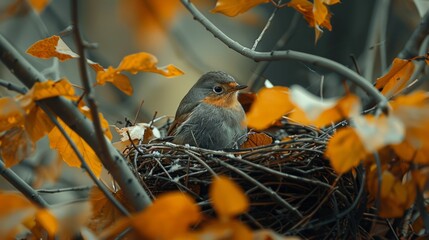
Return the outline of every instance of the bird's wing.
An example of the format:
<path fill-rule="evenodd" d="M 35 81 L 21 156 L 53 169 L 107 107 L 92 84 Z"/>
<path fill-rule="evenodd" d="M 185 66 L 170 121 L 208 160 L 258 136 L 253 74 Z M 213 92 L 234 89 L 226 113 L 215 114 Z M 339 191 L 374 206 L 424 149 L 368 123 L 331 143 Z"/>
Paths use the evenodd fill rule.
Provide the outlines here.
<path fill-rule="evenodd" d="M 194 103 L 193 103 L 183 104 L 183 107 L 182 107 L 179 112 L 179 109 L 176 113 L 175 119 L 169 129 L 167 133 L 168 136 L 174 136 L 177 129 L 180 125 L 187 120 L 189 116 L 195 108 L 199 103 L 198 102 Z"/>

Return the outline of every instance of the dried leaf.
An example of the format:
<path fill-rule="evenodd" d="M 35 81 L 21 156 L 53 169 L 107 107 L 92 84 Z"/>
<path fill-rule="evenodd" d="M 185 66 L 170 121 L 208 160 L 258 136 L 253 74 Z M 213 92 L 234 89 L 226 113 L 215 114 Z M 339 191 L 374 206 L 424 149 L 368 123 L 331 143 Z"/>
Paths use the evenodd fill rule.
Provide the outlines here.
<path fill-rule="evenodd" d="M 289 99 L 289 92 L 288 88 L 276 86 L 272 88 L 264 88 L 258 92 L 257 97 L 252 106 L 250 110 L 247 114 L 247 123 L 249 127 L 258 130 L 262 130 L 268 128 L 274 122 L 292 110 L 294 106 Z"/>
<path fill-rule="evenodd" d="M 223 176 L 219 176 L 214 179 L 211 186 L 209 194 L 213 207 L 221 221 L 226 221 L 234 217 L 247 211 L 249 207 L 249 203 L 248 199 L 241 188 L 236 184 L 228 178 Z"/>
<path fill-rule="evenodd" d="M 167 193 L 160 196 L 154 201 L 152 205 L 147 208 L 142 212 L 132 217 L 132 225 L 141 238 L 150 239 L 172 239 L 176 236 L 182 235 L 188 232 L 191 226 L 199 221 L 201 217 L 201 214 L 198 206 L 191 197 L 179 192 L 174 192 L 170 193 Z"/>
<path fill-rule="evenodd" d="M 40 82 L 36 82 L 31 89 L 26 95 L 29 95 L 35 101 L 41 100 L 43 99 L 61 96 L 63 96 L 70 99 L 76 100 L 80 97 L 75 95 L 74 89 L 70 82 L 66 79 L 64 78 L 62 79 L 57 81 L 47 80 L 49 81 Z"/>
<path fill-rule="evenodd" d="M 342 98 L 338 99 L 326 99 L 322 100 L 310 93 L 300 86 L 295 85 L 290 88 L 290 100 L 297 108 L 293 110 L 289 116 L 291 120 L 307 125 L 313 125 L 317 127 L 322 127 L 360 114 L 361 110 L 361 105 L 358 97 L 354 95 L 349 94 Z"/>
<path fill-rule="evenodd" d="M 101 173 L 102 169 L 102 165 L 100 160 L 92 149 L 87 143 L 87 142 L 71 129 L 60 119 L 58 120 L 65 131 L 73 141 L 89 167 L 96 176 L 99 177 Z M 69 166 L 74 167 L 81 167 L 81 163 L 76 154 L 73 150 L 71 146 L 66 139 L 61 133 L 57 127 L 54 127 L 48 135 L 50 142 L 50 147 L 56 149 L 62 158 Z"/>
<path fill-rule="evenodd" d="M 164 67 L 157 67 L 158 61 L 156 57 L 151 54 L 143 52 L 132 54 L 127 56 L 123 58 L 116 71 L 127 71 L 133 74 L 140 72 L 149 72 L 158 73 L 166 77 L 172 77 L 179 76 L 185 74 L 179 69 L 171 64 Z"/>
<path fill-rule="evenodd" d="M 27 133 L 23 128 L 19 127 L 15 127 L 5 132 L 6 133 L 0 136 L 0 147 L 1 155 L 6 167 L 10 167 L 17 164 L 23 160 L 31 155 L 34 151 L 34 144 L 31 140 Z"/>
<path fill-rule="evenodd" d="M 25 129 L 32 140 L 34 142 L 38 141 L 40 139 L 51 131 L 54 126 L 54 125 L 43 110 L 39 107 L 37 105 L 33 105 L 30 109 L 25 119 Z"/>
<path fill-rule="evenodd" d="M 59 36 L 54 35 L 48 38 L 40 40 L 35 43 L 27 49 L 27 53 L 35 57 L 44 59 L 48 59 L 54 57 L 58 58 L 61 62 L 73 58 L 79 57 L 80 56 L 73 52 Z"/>
<path fill-rule="evenodd" d="M 21 226 L 24 221 L 31 220 L 32 216 L 37 212 L 37 208 L 21 195 L 16 193 L 12 193 L 4 192 L 0 191 L 0 222 L 2 223 L 0 226 L 0 235 L 5 239 L 15 239 L 15 235 L 18 233 Z"/>
<path fill-rule="evenodd" d="M 268 135 L 264 133 L 260 133 L 252 132 L 248 134 L 247 139 L 247 140 L 239 147 L 244 149 L 247 148 L 252 148 L 254 147 L 268 145 L 273 143 L 273 138 Z"/>
<path fill-rule="evenodd" d="M 247 113 L 250 109 L 251 105 L 252 105 L 256 98 L 256 94 L 254 93 L 247 93 L 239 92 L 238 95 L 238 100 L 242 106 L 245 112 Z"/>
<path fill-rule="evenodd" d="M 92 215 L 90 220 L 88 226 L 93 232 L 97 233 L 101 233 L 104 229 L 108 228 L 115 222 L 124 215 L 109 201 L 101 190 L 97 187 L 92 187 L 89 198 L 92 206 Z M 129 209 L 133 209 L 126 202 L 121 190 L 116 193 L 114 193 L 115 197 L 125 206 Z"/>
<path fill-rule="evenodd" d="M 25 113 L 24 111 L 15 99 L 7 97 L 3 98 L 0 98 L 0 133 L 7 130 L 22 124 L 24 119 Z"/>
<path fill-rule="evenodd" d="M 364 146 L 367 152 L 374 152 L 378 150 L 387 145 L 399 143 L 404 139 L 405 130 L 404 126 L 400 120 L 394 116 L 389 116 L 381 115 L 376 117 L 372 115 L 368 115 L 364 116 L 358 116 L 353 118 L 353 122 L 355 130 Z"/>
<path fill-rule="evenodd" d="M 46 209 L 40 209 L 36 214 L 36 222 L 40 224 L 47 232 L 50 237 L 50 238 L 54 238 L 59 229 L 59 224 L 56 218 L 57 217 L 54 217 L 50 211 Z"/>
<path fill-rule="evenodd" d="M 352 169 L 354 167 L 358 166 L 359 164 L 366 156 L 368 154 L 364 146 L 355 130 L 351 128 L 344 128 L 338 130 L 332 137 L 329 141 L 327 145 L 327 149 L 325 153 L 325 156 L 330 159 L 331 165 L 336 172 L 340 174 L 345 173 Z"/>
<path fill-rule="evenodd" d="M 406 87 L 409 80 L 413 72 L 415 67 L 414 63 L 410 60 L 406 60 L 395 58 L 392 64 L 392 66 L 388 73 L 381 77 L 377 79 L 375 87 L 380 90 L 382 94 L 389 98 L 396 94 L 400 92 Z"/>
<path fill-rule="evenodd" d="M 215 8 L 210 11 L 213 13 L 221 13 L 227 16 L 232 17 L 236 16 L 247 11 L 252 8 L 258 5 L 269 2 L 269 0 L 217 0 Z"/>

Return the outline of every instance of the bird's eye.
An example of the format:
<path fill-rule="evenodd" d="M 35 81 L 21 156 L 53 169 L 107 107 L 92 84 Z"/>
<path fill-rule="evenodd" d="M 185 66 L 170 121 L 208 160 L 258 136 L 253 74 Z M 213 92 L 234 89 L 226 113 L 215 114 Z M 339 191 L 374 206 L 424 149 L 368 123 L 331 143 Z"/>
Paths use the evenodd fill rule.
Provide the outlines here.
<path fill-rule="evenodd" d="M 225 90 L 220 86 L 217 86 L 213 87 L 213 92 L 217 93 L 215 94 L 220 94 Z"/>

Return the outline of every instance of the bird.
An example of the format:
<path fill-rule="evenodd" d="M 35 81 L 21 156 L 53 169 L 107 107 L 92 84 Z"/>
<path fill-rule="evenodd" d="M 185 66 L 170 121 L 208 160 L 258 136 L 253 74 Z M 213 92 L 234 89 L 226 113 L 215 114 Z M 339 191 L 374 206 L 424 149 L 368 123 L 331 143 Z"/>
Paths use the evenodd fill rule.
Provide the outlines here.
<path fill-rule="evenodd" d="M 246 115 L 241 105 L 238 100 L 238 91 L 248 86 L 238 84 L 236 80 L 228 74 L 222 71 L 211 71 L 202 75 L 199 79 L 188 92 L 181 101 L 175 115 L 175 119 L 169 129 L 167 135 L 173 136 L 172 142 L 176 144 L 189 145 L 207 149 L 218 150 L 232 148 L 236 148 L 242 144 L 246 139 L 247 128 L 245 124 Z"/>

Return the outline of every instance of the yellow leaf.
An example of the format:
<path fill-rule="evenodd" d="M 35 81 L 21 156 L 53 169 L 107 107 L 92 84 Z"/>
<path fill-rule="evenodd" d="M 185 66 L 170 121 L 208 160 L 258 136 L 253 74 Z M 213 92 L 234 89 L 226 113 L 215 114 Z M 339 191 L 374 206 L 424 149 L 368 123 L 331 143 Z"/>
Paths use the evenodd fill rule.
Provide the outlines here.
<path fill-rule="evenodd" d="M 415 65 L 412 61 L 395 58 L 392 64 L 392 66 L 388 73 L 381 77 L 377 79 L 375 87 L 380 90 L 382 94 L 389 98 L 403 90 L 407 85 L 414 70 Z"/>
<path fill-rule="evenodd" d="M 38 13 L 42 12 L 46 7 L 49 4 L 50 0 L 27 0 L 31 7 Z"/>
<path fill-rule="evenodd" d="M 32 140 L 34 142 L 35 142 L 50 132 L 54 126 L 54 125 L 43 110 L 39 107 L 37 105 L 33 105 L 29 111 L 25 119 L 25 129 Z"/>
<path fill-rule="evenodd" d="M 173 77 L 183 75 L 183 71 L 182 71 L 173 65 L 167 65 L 169 66 L 159 68 L 157 65 L 158 61 L 156 57 L 151 54 L 144 52 L 139 52 L 141 53 L 132 54 L 125 57 L 123 59 L 119 65 L 116 70 L 119 71 L 127 71 L 133 74 L 140 72 L 149 72 L 158 73 L 164 76 L 169 77 Z"/>
<path fill-rule="evenodd" d="M 248 199 L 241 188 L 228 178 L 223 176 L 219 176 L 214 179 L 210 188 L 209 195 L 212 202 L 213 207 L 221 220 L 224 221 L 232 218 L 237 215 L 241 214 L 247 211 L 249 207 L 249 203 Z"/>
<path fill-rule="evenodd" d="M 288 88 L 276 86 L 272 88 L 265 88 L 259 91 L 255 100 L 247 114 L 247 123 L 249 127 L 258 130 L 262 130 L 268 128 L 272 123 L 280 118 L 292 110 L 294 106 L 289 99 L 289 92 Z"/>
<path fill-rule="evenodd" d="M 92 149 L 87 143 L 87 142 L 71 129 L 60 119 L 58 120 L 65 131 L 70 137 L 75 144 L 77 148 L 82 155 L 87 164 L 94 174 L 98 177 L 101 175 L 102 165 L 100 160 Z M 81 163 L 78 158 L 76 154 L 71 147 L 71 146 L 66 139 L 61 133 L 57 127 L 54 127 L 48 135 L 50 142 L 50 147 L 56 149 L 62 158 L 69 166 L 74 167 L 81 167 Z"/>
<path fill-rule="evenodd" d="M 70 99 L 76 100 L 80 97 L 75 95 L 74 89 L 73 87 L 68 80 L 64 78 L 58 81 L 54 81 L 50 80 L 42 82 L 36 82 L 31 89 L 26 95 L 27 95 L 31 96 L 34 101 L 42 100 L 43 99 L 55 97 L 62 96 L 66 97 Z"/>
<path fill-rule="evenodd" d="M 358 166 L 361 161 L 365 158 L 367 154 L 366 150 L 357 134 L 354 129 L 348 127 L 348 128 L 339 129 L 332 137 L 328 142 L 326 151 L 325 156 L 330 159 L 331 165 L 336 172 L 340 174 L 345 173 L 352 169 L 354 167 Z"/>
<path fill-rule="evenodd" d="M 6 167 L 10 167 L 17 164 L 23 160 L 31 155 L 34 151 L 34 145 L 27 133 L 23 128 L 19 127 L 15 127 L 5 132 L 1 137 L 0 135 L 0 152 Z"/>
<path fill-rule="evenodd" d="M 342 98 L 338 99 L 327 99 L 321 100 L 320 98 L 313 95 L 300 86 L 293 86 L 290 90 L 290 100 L 297 108 L 294 109 L 288 117 L 292 120 L 307 125 L 313 125 L 317 127 L 322 127 L 360 114 L 361 110 L 360 100 L 357 96 L 349 94 Z"/>
<path fill-rule="evenodd" d="M 252 8 L 258 5 L 269 2 L 269 0 L 217 0 L 215 8 L 210 12 L 215 13 L 221 13 L 227 16 L 232 17 L 236 16 L 247 11 Z"/>
<path fill-rule="evenodd" d="M 124 215 L 109 201 L 101 190 L 97 187 L 92 187 L 89 198 L 92 206 L 92 215 L 88 226 L 93 232 L 98 233 L 105 229 L 109 227 L 120 218 Z M 123 201 L 125 200 L 120 189 L 117 193 L 116 193 L 114 193 L 115 196 L 125 207 L 126 205 L 129 210 L 130 208 L 129 204 L 125 204 L 129 201 Z"/>
<path fill-rule="evenodd" d="M 54 35 L 48 38 L 39 41 L 35 43 L 27 49 L 27 53 L 35 57 L 44 59 L 48 59 L 54 57 L 58 58 L 61 62 L 73 58 L 78 58 L 79 56 L 71 50 L 59 36 Z"/>
<path fill-rule="evenodd" d="M 6 97 L 4 98 L 0 98 L 0 133 L 7 130 L 17 126 L 23 123 L 25 113 L 24 111 L 20 106 L 13 98 Z"/>
<path fill-rule="evenodd" d="M 128 77 L 122 74 L 116 74 L 112 80 L 111 83 L 120 90 L 126 94 L 130 96 L 133 94 L 133 89 L 131 85 L 130 81 Z"/>
<path fill-rule="evenodd" d="M 19 233 L 19 229 L 23 222 L 30 221 L 36 212 L 37 208 L 21 195 L 16 193 L 9 193 L 0 191 L 0 222 L 2 223 L 0 226 L 0 235 L 5 239 L 15 239 L 17 233 Z"/>
<path fill-rule="evenodd" d="M 142 239 L 154 239 L 167 240 L 187 233 L 192 225 L 197 223 L 201 219 L 201 214 L 198 206 L 191 197 L 179 192 L 170 192 L 172 193 L 167 193 L 160 196 L 147 208 L 144 211 L 133 216 L 131 224 Z"/>
<path fill-rule="evenodd" d="M 36 220 L 47 232 L 50 237 L 53 238 L 58 231 L 59 227 L 57 219 L 53 216 L 49 210 L 45 209 L 41 209 L 37 211 L 36 216 Z"/>
<path fill-rule="evenodd" d="M 429 150 L 429 97 L 427 93 L 422 91 L 418 91 L 407 95 L 399 96 L 390 102 L 392 107 L 392 115 L 400 120 L 405 127 L 405 138 L 403 142 L 393 146 L 393 148 L 397 154 L 401 156 L 405 160 L 410 160 L 413 156 L 415 162 L 422 163 L 428 163 L 429 159 L 427 154 Z"/>
<path fill-rule="evenodd" d="M 247 139 L 247 140 L 239 147 L 244 149 L 247 148 L 252 148 L 254 147 L 268 145 L 273 143 L 273 138 L 268 135 L 264 133 L 259 133 L 253 132 L 248 134 Z"/>

